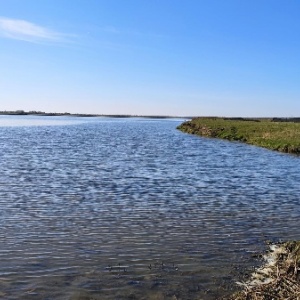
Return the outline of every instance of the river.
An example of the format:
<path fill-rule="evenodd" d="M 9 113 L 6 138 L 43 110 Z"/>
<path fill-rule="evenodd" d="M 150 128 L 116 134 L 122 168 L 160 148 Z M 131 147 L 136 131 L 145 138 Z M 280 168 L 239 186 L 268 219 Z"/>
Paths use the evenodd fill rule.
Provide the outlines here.
<path fill-rule="evenodd" d="M 244 144 L 198 137 L 180 132 L 175 128 L 183 121 L 178 119 L 42 117 L 36 116 L 0 116 L 0 298 L 11 299 L 198 299 L 211 300 L 230 293 L 235 289 L 234 282 L 259 262 L 253 256 L 266 248 L 266 241 L 300 239 L 300 158 Z"/>

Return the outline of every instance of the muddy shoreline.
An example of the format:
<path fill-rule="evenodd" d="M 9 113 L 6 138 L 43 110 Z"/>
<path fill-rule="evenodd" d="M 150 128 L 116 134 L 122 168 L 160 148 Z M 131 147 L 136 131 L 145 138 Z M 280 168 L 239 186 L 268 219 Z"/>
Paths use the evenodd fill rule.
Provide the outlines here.
<path fill-rule="evenodd" d="M 300 241 L 291 241 L 284 243 L 271 245 L 268 251 L 263 256 L 264 264 L 253 272 L 249 280 L 236 283 L 241 287 L 241 291 L 238 292 L 229 297 L 221 298 L 223 300 L 264 300 L 271 299 L 275 300 L 290 299 L 299 299 L 300 295 Z"/>

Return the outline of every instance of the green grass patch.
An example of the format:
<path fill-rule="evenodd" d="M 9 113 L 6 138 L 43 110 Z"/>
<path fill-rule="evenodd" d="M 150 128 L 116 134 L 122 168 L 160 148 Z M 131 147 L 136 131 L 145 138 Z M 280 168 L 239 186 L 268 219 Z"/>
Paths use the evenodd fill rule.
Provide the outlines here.
<path fill-rule="evenodd" d="M 272 119 L 245 119 L 239 118 L 235 119 L 219 118 L 196 118 L 183 123 L 177 127 L 180 130 L 187 133 L 194 134 L 206 137 L 226 139 L 232 141 L 238 141 L 282 152 L 300 154 L 300 123 L 294 122 L 288 122 L 279 121 L 277 122 Z"/>

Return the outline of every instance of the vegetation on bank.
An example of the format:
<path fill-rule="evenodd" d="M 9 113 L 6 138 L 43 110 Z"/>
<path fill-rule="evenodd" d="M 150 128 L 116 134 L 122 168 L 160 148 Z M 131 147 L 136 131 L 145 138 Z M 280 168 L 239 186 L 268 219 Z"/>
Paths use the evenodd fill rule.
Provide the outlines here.
<path fill-rule="evenodd" d="M 183 123 L 177 127 L 181 131 L 206 137 L 226 139 L 232 141 L 238 141 L 282 152 L 300 154 L 300 124 L 298 118 L 290 119 L 283 119 L 279 118 L 269 119 L 255 119 L 229 118 L 204 117 L 200 118 L 195 118 L 189 121 Z"/>
<path fill-rule="evenodd" d="M 293 300 L 300 299 L 300 241 L 292 241 L 279 245 L 271 245 L 270 250 L 264 257 L 266 262 L 265 265 L 260 268 L 253 273 L 251 278 L 248 282 L 240 283 L 243 289 L 228 298 L 224 298 L 223 300 L 280 300 L 284 299 L 289 300 Z"/>

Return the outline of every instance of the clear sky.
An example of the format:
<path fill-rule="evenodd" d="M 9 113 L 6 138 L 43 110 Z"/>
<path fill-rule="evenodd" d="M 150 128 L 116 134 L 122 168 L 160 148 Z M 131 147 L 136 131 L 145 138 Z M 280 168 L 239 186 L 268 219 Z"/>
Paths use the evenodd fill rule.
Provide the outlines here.
<path fill-rule="evenodd" d="M 206 116 L 280 116 L 285 117 L 300 116 L 300 0 L 38 0 L 0 0 L 0 110 L 34 110 L 52 112 L 115 114 Z"/>

